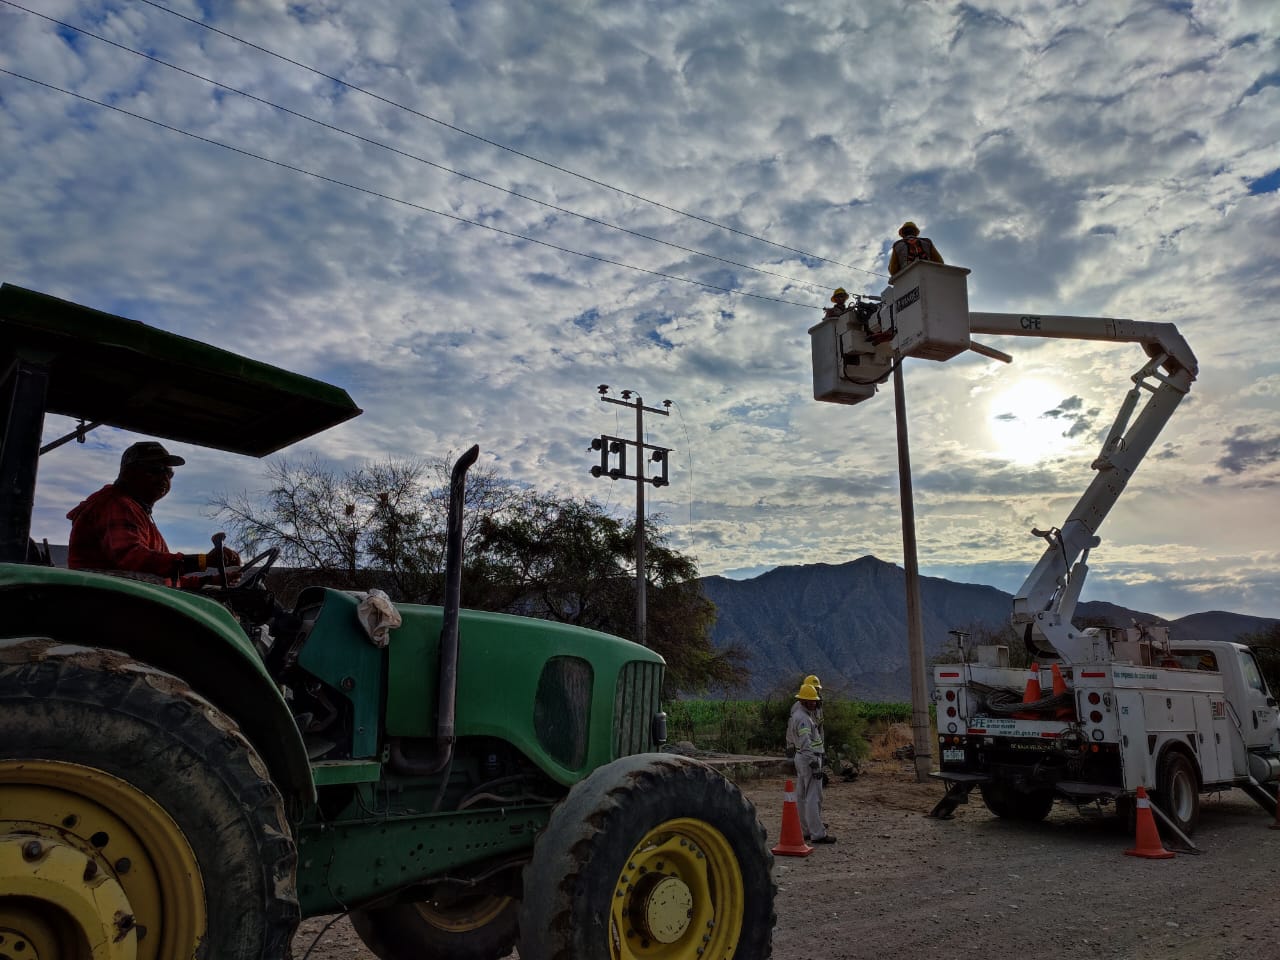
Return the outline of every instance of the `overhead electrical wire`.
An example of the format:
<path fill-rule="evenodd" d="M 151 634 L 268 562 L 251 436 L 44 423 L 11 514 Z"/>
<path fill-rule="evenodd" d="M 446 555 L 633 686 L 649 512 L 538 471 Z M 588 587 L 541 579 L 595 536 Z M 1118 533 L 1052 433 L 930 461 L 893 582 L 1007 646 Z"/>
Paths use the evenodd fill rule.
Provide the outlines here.
<path fill-rule="evenodd" d="M 509 189 L 377 140 L 370 138 L 284 106 L 241 89 L 203 75 L 143 51 L 138 50 L 85 29 L 30 9 L 12 0 L 0 0 L 0 2 L 62 27 L 216 87 L 364 143 L 498 191 L 580 219 L 601 226 L 685 252 L 824 292 L 827 288 L 821 285 L 662 239 Z"/>
<path fill-rule="evenodd" d="M 334 178 L 198 134 L 23 74 L 1 67 L 0 73 L 20 79 L 196 140 L 211 145 L 328 183 L 462 223 L 573 255 L 669 280 L 686 283 L 721 292 L 759 300 L 796 306 L 808 310 L 814 309 L 811 304 L 739 290 L 691 278 L 642 267 L 621 261 L 565 247 L 546 241 L 476 221 Z"/>
<path fill-rule="evenodd" d="M 567 168 L 488 138 L 398 102 L 219 28 L 208 23 L 177 11 L 153 0 L 138 0 L 152 7 L 330 81 L 358 93 L 478 141 L 591 184 L 700 222 L 811 259 L 888 279 L 886 275 L 855 265 L 828 258 L 763 237 L 664 203 Z"/>

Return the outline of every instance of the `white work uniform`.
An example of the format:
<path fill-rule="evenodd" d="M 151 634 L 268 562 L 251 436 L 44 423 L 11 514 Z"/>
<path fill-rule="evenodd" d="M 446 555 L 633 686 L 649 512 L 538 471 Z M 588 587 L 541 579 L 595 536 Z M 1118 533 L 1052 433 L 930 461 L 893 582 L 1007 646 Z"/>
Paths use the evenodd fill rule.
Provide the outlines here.
<path fill-rule="evenodd" d="M 827 834 L 821 815 L 822 785 L 818 770 L 811 768 L 815 761 L 819 767 L 823 764 L 825 751 L 821 728 L 815 713 L 810 713 L 800 701 L 796 701 L 790 715 L 787 732 L 787 746 L 795 748 L 794 760 L 797 779 L 797 807 L 803 831 L 806 837 L 817 840 Z"/>

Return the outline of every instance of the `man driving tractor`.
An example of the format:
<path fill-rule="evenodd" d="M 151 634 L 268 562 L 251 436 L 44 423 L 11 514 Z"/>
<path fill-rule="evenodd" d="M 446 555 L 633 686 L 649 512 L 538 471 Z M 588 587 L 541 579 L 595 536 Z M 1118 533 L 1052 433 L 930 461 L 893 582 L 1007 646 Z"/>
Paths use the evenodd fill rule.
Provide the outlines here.
<path fill-rule="evenodd" d="M 118 478 L 90 496 L 66 515 L 72 522 L 68 553 L 68 568 L 126 574 L 175 586 L 183 585 L 183 578 L 203 572 L 218 561 L 216 552 L 187 554 L 171 552 L 152 517 L 153 505 L 169 493 L 175 467 L 186 464 L 183 458 L 169 453 L 163 445 L 155 441 L 141 441 L 130 446 L 122 453 Z M 224 546 L 220 548 L 225 566 L 238 566 L 241 561 L 237 552 Z"/>

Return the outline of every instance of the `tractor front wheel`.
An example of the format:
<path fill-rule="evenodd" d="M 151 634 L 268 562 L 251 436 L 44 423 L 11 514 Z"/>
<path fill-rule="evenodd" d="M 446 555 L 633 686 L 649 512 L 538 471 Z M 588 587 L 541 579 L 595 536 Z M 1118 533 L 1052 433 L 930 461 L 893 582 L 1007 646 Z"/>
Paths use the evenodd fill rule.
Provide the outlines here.
<path fill-rule="evenodd" d="M 623 758 L 598 769 L 571 791 L 537 841 L 530 866 L 526 867 L 520 921 L 521 960 L 760 960 L 770 956 L 774 923 L 772 858 L 753 807 L 733 784 L 705 764 L 675 755 L 651 754 Z"/>
<path fill-rule="evenodd" d="M 115 652 L 63 645 L 46 639 L 0 640 L 0 927 L 8 938 L 5 956 L 171 960 L 201 956 L 226 960 L 285 960 L 300 911 L 293 893 L 295 850 L 281 799 L 262 762 L 233 722 L 177 678 Z"/>
<path fill-rule="evenodd" d="M 352 925 L 368 948 L 381 960 L 496 960 L 509 956 L 516 942 L 518 925 L 518 903 L 514 898 L 495 894 L 468 893 L 442 888 L 438 895 L 412 903 L 379 908 L 356 910 L 351 913 Z"/>

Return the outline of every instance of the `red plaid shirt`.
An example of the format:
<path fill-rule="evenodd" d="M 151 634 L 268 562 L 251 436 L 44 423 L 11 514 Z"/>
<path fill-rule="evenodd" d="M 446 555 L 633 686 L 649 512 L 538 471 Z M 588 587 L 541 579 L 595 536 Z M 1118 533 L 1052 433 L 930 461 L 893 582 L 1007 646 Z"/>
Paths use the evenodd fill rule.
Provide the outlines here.
<path fill-rule="evenodd" d="M 109 483 L 66 514 L 72 523 L 68 554 L 68 567 L 72 569 L 115 570 L 154 574 L 173 586 L 181 572 L 184 554 L 170 552 L 148 509 Z"/>

